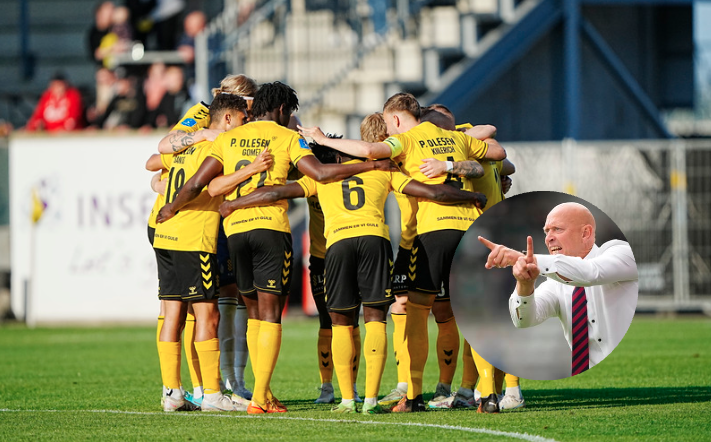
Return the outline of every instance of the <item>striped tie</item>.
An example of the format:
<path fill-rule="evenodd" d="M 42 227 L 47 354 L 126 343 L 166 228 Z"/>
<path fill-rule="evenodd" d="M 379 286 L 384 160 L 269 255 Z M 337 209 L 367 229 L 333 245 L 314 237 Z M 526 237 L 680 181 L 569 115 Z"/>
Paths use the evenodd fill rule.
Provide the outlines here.
<path fill-rule="evenodd" d="M 587 301 L 584 287 L 575 287 L 573 291 L 572 300 L 572 319 L 572 375 L 576 375 L 585 371 L 589 368 L 588 329 Z"/>

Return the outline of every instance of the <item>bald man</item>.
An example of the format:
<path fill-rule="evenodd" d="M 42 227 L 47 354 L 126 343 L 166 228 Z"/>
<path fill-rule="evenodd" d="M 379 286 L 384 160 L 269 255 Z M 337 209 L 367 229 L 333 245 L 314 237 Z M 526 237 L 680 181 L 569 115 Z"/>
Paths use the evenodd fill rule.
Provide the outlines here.
<path fill-rule="evenodd" d="M 527 237 L 527 250 L 525 254 L 491 242 L 479 236 L 480 241 L 491 250 L 487 259 L 486 268 L 513 266 L 513 275 L 517 281 L 516 288 L 509 301 L 509 308 L 513 323 L 518 328 L 533 327 L 552 317 L 556 317 L 560 320 L 565 337 L 572 351 L 571 362 L 571 375 L 579 374 L 598 363 L 613 351 L 624 336 L 633 317 L 637 302 L 638 290 L 638 274 L 632 250 L 626 241 L 611 240 L 598 247 L 595 243 L 595 218 L 585 206 L 572 202 L 558 205 L 548 214 L 544 228 L 545 240 L 549 255 L 534 254 L 532 237 Z M 535 281 L 542 274 L 548 278 L 536 288 Z"/>

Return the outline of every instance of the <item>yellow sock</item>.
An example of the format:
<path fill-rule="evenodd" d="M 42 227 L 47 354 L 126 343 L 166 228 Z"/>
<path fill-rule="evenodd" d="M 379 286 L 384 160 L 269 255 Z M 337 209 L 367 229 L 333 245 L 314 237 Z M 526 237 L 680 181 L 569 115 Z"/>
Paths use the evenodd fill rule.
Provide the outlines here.
<path fill-rule="evenodd" d="M 360 327 L 354 327 L 353 330 L 354 356 L 353 359 L 353 382 L 355 383 L 357 379 L 360 365 L 361 357 L 362 341 L 360 331 Z"/>
<path fill-rule="evenodd" d="M 160 340 L 160 335 L 164 321 L 164 316 L 158 316 L 157 322 L 156 341 L 157 342 L 161 341 Z"/>
<path fill-rule="evenodd" d="M 256 370 L 258 358 L 258 347 L 257 343 L 258 341 L 261 321 L 258 319 L 248 319 L 248 322 L 246 335 L 249 357 L 253 374 L 256 378 Z"/>
<path fill-rule="evenodd" d="M 333 365 L 331 351 L 332 329 L 319 329 L 318 334 L 317 348 L 319 364 L 319 371 L 321 383 L 331 383 L 333 374 Z"/>
<path fill-rule="evenodd" d="M 501 370 L 495 367 L 494 368 L 494 379 L 495 392 L 499 395 L 503 394 L 502 393 L 503 389 L 502 384 L 503 386 L 504 377 L 505 373 Z"/>
<path fill-rule="evenodd" d="M 260 327 L 258 343 L 258 353 L 257 370 L 255 374 L 255 385 L 253 395 L 253 399 L 258 405 L 262 406 L 266 404 L 270 383 L 280 350 L 282 337 L 282 328 L 281 324 L 262 321 Z"/>
<path fill-rule="evenodd" d="M 423 373 L 427 358 L 429 349 L 428 334 L 428 318 L 431 307 L 415 304 L 408 300 L 406 306 L 407 312 L 406 329 L 405 333 L 410 360 L 410 378 L 408 381 L 408 387 L 407 398 L 411 400 L 422 394 Z"/>
<path fill-rule="evenodd" d="M 463 370 L 461 387 L 472 390 L 474 389 L 479 376 L 474 361 L 471 348 L 468 342 L 465 339 L 464 344 L 463 355 L 462 359 L 463 365 Z"/>
<path fill-rule="evenodd" d="M 334 368 L 338 381 L 342 399 L 353 399 L 353 359 L 355 350 L 354 347 L 352 326 L 341 326 L 333 325 L 332 330 L 332 355 Z"/>
<path fill-rule="evenodd" d="M 180 375 L 181 353 L 180 342 L 167 342 L 159 341 L 157 344 L 163 385 L 168 388 L 173 389 L 179 389 L 181 385 Z"/>
<path fill-rule="evenodd" d="M 453 380 L 457 365 L 457 361 L 459 354 L 459 333 L 454 316 L 446 321 L 437 323 L 439 331 L 437 339 L 437 354 L 440 374 L 439 375 L 439 382 L 451 385 Z"/>
<path fill-rule="evenodd" d="M 519 387 L 520 385 L 519 377 L 516 376 L 511 374 L 506 373 L 505 375 L 506 387 L 508 388 L 512 388 Z"/>
<path fill-rule="evenodd" d="M 369 322 L 365 324 L 366 331 L 365 342 L 366 379 L 366 384 L 365 397 L 377 399 L 383 372 L 387 355 L 387 341 L 386 324 L 383 322 Z"/>
<path fill-rule="evenodd" d="M 199 358 L 200 370 L 204 377 L 203 381 L 204 393 L 209 394 L 220 392 L 220 372 L 219 363 L 220 357 L 219 342 L 218 338 L 214 338 L 204 341 L 195 342 L 194 345 Z"/>
<path fill-rule="evenodd" d="M 193 388 L 198 387 L 203 385 L 202 375 L 200 365 L 199 357 L 194 344 L 195 332 L 195 316 L 189 313 L 188 313 L 186 318 L 184 330 L 183 344 L 187 361 Z"/>
<path fill-rule="evenodd" d="M 480 391 L 482 397 L 486 397 L 494 393 L 495 389 L 494 382 L 495 382 L 494 373 L 494 367 L 480 356 L 472 349 L 473 356 L 479 375 L 479 381 L 477 389 Z"/>
<path fill-rule="evenodd" d="M 405 340 L 406 314 L 390 314 L 394 324 L 393 337 L 393 346 L 397 367 L 397 377 L 398 383 L 408 383 L 410 359 Z"/>

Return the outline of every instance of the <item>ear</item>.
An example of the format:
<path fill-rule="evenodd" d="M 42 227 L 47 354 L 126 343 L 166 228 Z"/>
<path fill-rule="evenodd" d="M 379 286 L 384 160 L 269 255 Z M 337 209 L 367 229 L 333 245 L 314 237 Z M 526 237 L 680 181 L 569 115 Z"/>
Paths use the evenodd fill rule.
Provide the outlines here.
<path fill-rule="evenodd" d="M 393 121 L 395 125 L 395 127 L 400 127 L 401 122 L 399 116 L 400 115 L 394 114 L 393 117 Z"/>
<path fill-rule="evenodd" d="M 593 229 L 591 225 L 585 225 L 583 229 L 582 238 L 585 240 L 589 239 L 592 235 Z"/>

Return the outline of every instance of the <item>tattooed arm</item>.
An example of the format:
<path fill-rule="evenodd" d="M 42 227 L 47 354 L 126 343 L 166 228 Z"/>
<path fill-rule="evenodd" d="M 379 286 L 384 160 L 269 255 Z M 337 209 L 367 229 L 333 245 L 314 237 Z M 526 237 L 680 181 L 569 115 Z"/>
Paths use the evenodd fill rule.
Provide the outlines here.
<path fill-rule="evenodd" d="M 420 165 L 421 172 L 429 178 L 431 178 L 442 175 L 449 172 L 455 175 L 470 178 L 478 178 L 484 175 L 484 171 L 482 165 L 476 161 L 472 161 L 452 162 L 452 171 L 447 170 L 447 162 L 438 160 L 434 158 L 429 158 L 427 159 L 423 159 L 423 164 Z"/>
<path fill-rule="evenodd" d="M 159 142 L 158 151 L 165 154 L 178 153 L 195 144 L 204 141 L 213 141 L 220 132 L 212 129 L 204 129 L 193 132 L 188 132 L 178 129 L 171 132 L 167 135 Z"/>

